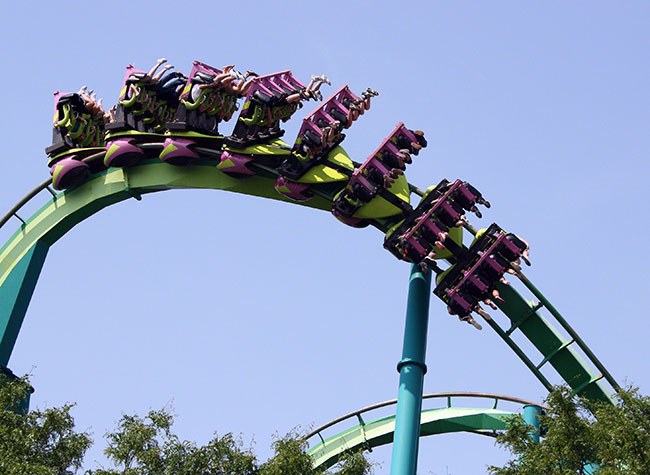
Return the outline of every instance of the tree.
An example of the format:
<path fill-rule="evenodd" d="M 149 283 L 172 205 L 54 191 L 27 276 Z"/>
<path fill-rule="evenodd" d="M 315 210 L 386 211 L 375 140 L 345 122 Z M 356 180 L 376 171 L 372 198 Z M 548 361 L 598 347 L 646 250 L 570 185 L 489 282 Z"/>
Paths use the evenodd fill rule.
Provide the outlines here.
<path fill-rule="evenodd" d="M 277 439 L 273 444 L 275 455 L 260 467 L 260 475 L 326 475 L 330 474 L 343 475 L 367 475 L 372 473 L 372 464 L 359 452 L 353 452 L 344 454 L 334 468 L 335 472 L 326 471 L 322 469 L 313 469 L 312 464 L 312 459 L 307 453 L 307 442 L 294 431 L 281 438 Z"/>
<path fill-rule="evenodd" d="M 229 433 L 221 437 L 216 436 L 204 446 L 199 446 L 194 442 L 182 440 L 172 432 L 173 417 L 167 409 L 151 411 L 144 417 L 136 415 L 123 415 L 114 430 L 105 435 L 107 443 L 105 453 L 113 467 L 85 471 L 85 475 L 366 475 L 372 474 L 372 466 L 361 453 L 346 454 L 332 471 L 317 470 L 312 467 L 312 459 L 306 452 L 307 444 L 299 434 L 294 432 L 276 440 L 273 445 L 275 454 L 269 461 L 260 464 L 250 448 L 245 448 L 241 440 Z M 84 454 L 93 443 L 88 434 L 75 432 L 73 419 L 70 413 L 73 404 L 43 411 L 33 410 L 26 414 L 17 409 L 17 401 L 23 401 L 31 390 L 27 378 L 13 381 L 0 380 L 0 475 L 72 475 L 81 468 Z"/>
<path fill-rule="evenodd" d="M 517 458 L 511 461 L 504 467 L 488 467 L 491 475 L 586 474 L 592 473 L 588 466 L 595 464 L 600 467 L 596 473 L 600 475 L 627 474 L 641 475 L 650 473 L 650 398 L 639 394 L 637 389 L 631 388 L 618 393 L 615 404 L 595 402 L 579 398 L 569 388 L 561 387 L 551 392 L 545 401 L 550 409 L 539 419 L 546 432 L 540 443 L 536 443 L 530 438 L 531 427 L 524 422 L 521 416 L 511 417 L 509 429 L 497 439 L 497 443 L 509 449 Z"/>
<path fill-rule="evenodd" d="M 104 452 L 116 468 L 107 470 L 86 471 L 87 475 L 200 475 L 259 475 L 256 457 L 230 434 L 220 437 L 216 436 L 204 446 L 199 447 L 193 442 L 180 440 L 171 430 L 173 418 L 169 411 L 164 410 L 151 411 L 143 418 L 136 415 L 123 415 L 114 431 L 106 434 L 108 445 Z"/>
<path fill-rule="evenodd" d="M 242 441 L 236 438 L 230 433 L 222 437 L 216 436 L 204 446 L 199 447 L 194 442 L 182 441 L 172 432 L 173 418 L 167 409 L 151 411 L 143 419 L 136 415 L 123 415 L 114 431 L 106 434 L 108 444 L 105 453 L 116 469 L 86 471 L 87 475 L 324 475 L 367 475 L 371 473 L 371 464 L 360 454 L 351 454 L 344 457 L 334 473 L 313 469 L 311 457 L 306 453 L 307 445 L 300 435 L 294 432 L 276 440 L 273 445 L 275 456 L 268 461 L 260 465 L 250 448 L 244 448 Z"/>
<path fill-rule="evenodd" d="M 74 431 L 74 420 L 69 412 L 74 405 L 69 404 L 59 408 L 47 409 L 43 411 L 33 410 L 26 414 L 16 410 L 17 401 L 25 400 L 32 389 L 25 377 L 9 382 L 3 379 L 0 383 L 0 473 L 15 475 L 65 475 L 75 473 L 81 466 L 84 454 L 93 442 L 87 433 L 78 433 Z"/>

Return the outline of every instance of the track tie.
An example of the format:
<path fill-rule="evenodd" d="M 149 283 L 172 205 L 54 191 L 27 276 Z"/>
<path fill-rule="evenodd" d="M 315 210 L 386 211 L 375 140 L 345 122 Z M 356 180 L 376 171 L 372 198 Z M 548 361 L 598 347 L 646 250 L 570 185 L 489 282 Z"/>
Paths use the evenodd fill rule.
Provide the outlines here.
<path fill-rule="evenodd" d="M 540 302 L 534 306 L 521 318 L 512 324 L 510 328 L 504 333 L 509 336 L 519 327 L 527 320 L 532 316 L 540 309 L 544 307 L 543 303 Z"/>
<path fill-rule="evenodd" d="M 600 374 L 600 375 L 592 377 L 590 380 L 584 383 L 577 388 L 574 389 L 574 393 L 579 395 L 580 393 L 590 385 L 604 378 L 604 374 Z"/>
<path fill-rule="evenodd" d="M 539 369 L 548 362 L 561 351 L 566 348 L 570 345 L 574 343 L 576 341 L 573 339 L 571 339 L 560 346 L 554 350 L 541 361 L 536 367 Z"/>

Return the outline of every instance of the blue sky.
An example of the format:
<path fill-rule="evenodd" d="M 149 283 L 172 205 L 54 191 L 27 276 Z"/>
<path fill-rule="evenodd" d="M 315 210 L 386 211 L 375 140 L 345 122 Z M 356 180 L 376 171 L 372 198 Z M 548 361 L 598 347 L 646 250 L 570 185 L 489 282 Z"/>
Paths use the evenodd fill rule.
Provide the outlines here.
<path fill-rule="evenodd" d="M 530 241 L 533 266 L 526 274 L 569 321 L 619 381 L 631 381 L 650 393 L 648 322 L 644 297 L 650 290 L 647 277 L 649 108 L 648 25 L 650 6 L 647 2 L 478 2 L 268 3 L 111 2 L 104 4 L 65 2 L 4 5 L 2 23 L 2 108 L 0 132 L 4 146 L 0 179 L 0 202 L 6 210 L 48 175 L 43 149 L 51 143 L 52 91 L 74 91 L 87 84 L 110 106 L 116 101 L 127 63 L 146 70 L 161 56 L 187 74 L 193 60 L 266 74 L 289 68 L 305 83 L 312 74 L 328 74 L 332 92 L 347 82 L 355 93 L 371 87 L 381 92 L 369 111 L 350 130 L 343 145 L 354 160 L 363 161 L 399 121 L 425 131 L 429 144 L 406 173 L 410 181 L 422 187 L 458 177 L 468 180 L 490 200 L 493 206 L 475 226 L 497 223 Z M 211 191 L 169 191 L 112 206 L 80 224 L 51 249 L 10 363 L 12 371 L 33 373 L 34 405 L 41 407 L 74 401 L 78 427 L 101 437 L 124 412 L 141 412 L 172 403 L 181 436 L 205 443 L 213 431 L 241 433 L 265 459 L 273 433 L 321 423 L 360 407 L 396 396 L 409 267 L 383 250 L 380 232 L 347 228 L 327 213 L 268 200 Z M 500 393 L 540 401 L 545 389 L 490 329 L 479 332 L 449 316 L 441 303 L 432 299 L 425 392 L 461 390 Z M 481 474 L 487 464 L 500 464 L 508 457 L 489 440 L 470 435 L 452 435 L 422 441 L 419 474 Z M 294 138 L 301 120 L 300 112 L 287 126 L 286 141 Z M 389 472 L 390 449 L 372 455 L 385 462 L 378 474 Z M 3 243 L 16 228 L 16 222 L 0 231 Z M 100 443 L 87 460 L 102 460 Z"/>

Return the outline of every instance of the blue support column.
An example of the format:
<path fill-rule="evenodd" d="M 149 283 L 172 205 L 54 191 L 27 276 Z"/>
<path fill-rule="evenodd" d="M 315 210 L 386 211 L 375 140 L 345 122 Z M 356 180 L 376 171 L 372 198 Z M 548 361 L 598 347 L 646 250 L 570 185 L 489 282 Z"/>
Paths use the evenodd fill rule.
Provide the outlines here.
<path fill-rule="evenodd" d="M 540 441 L 541 430 L 540 426 L 539 417 L 543 411 L 541 407 L 537 405 L 530 404 L 524 406 L 523 418 L 526 424 L 533 426 L 535 430 L 531 430 L 530 435 L 534 442 L 539 443 Z"/>
<path fill-rule="evenodd" d="M 400 377 L 391 467 L 391 475 L 416 475 L 420 430 L 420 422 L 424 375 L 427 371 L 425 362 L 428 322 L 429 304 L 431 289 L 431 272 L 423 273 L 419 266 L 414 265 L 411 270 L 408 297 L 402 358 L 398 365 Z"/>
<path fill-rule="evenodd" d="M 523 415 L 524 421 L 535 428 L 531 430 L 530 435 L 534 442 L 539 443 L 540 441 L 541 429 L 539 420 L 539 416 L 543 413 L 543 409 L 539 405 L 525 405 Z M 599 466 L 594 463 L 587 464 L 583 467 L 583 471 L 588 475 L 597 474 L 599 470 Z"/>

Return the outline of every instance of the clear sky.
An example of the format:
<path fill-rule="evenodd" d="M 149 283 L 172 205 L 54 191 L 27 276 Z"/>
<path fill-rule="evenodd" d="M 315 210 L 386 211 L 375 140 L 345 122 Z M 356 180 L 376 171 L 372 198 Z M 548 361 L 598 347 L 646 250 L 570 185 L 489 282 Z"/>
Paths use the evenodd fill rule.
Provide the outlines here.
<path fill-rule="evenodd" d="M 51 142 L 52 92 L 92 87 L 108 107 L 116 101 L 127 63 L 146 70 L 161 56 L 187 74 L 193 60 L 266 74 L 289 68 L 305 83 L 312 74 L 328 74 L 332 91 L 347 82 L 355 93 L 371 87 L 381 92 L 369 111 L 351 128 L 343 145 L 354 159 L 362 162 L 399 121 L 425 132 L 430 145 L 407 171 L 408 179 L 422 188 L 458 176 L 474 184 L 493 204 L 477 227 L 495 222 L 530 241 L 533 266 L 526 274 L 564 315 L 619 381 L 636 383 L 646 395 L 650 389 L 647 305 L 648 267 L 649 36 L 650 4 L 646 2 L 348 2 L 61 2 L 6 3 L 2 17 L 2 85 L 0 205 L 6 210 L 48 175 L 44 150 Z M 17 374 L 31 373 L 36 407 L 78 402 L 74 412 L 79 429 L 92 431 L 97 439 L 124 413 L 174 405 L 180 436 L 205 443 L 214 431 L 240 433 L 266 459 L 272 434 L 322 423 L 360 407 L 396 397 L 409 267 L 383 250 L 380 232 L 347 228 L 327 213 L 268 200 L 213 191 L 169 191 L 114 205 L 80 224 L 51 248 L 9 366 Z M 500 393 L 535 400 L 543 400 L 545 389 L 489 328 L 479 332 L 449 316 L 441 302 L 432 299 L 425 392 L 460 390 Z M 455 434 L 422 441 L 419 474 L 475 474 L 508 458 L 489 438 Z M 372 454 L 385 463 L 376 473 L 389 473 L 390 448 Z M 286 141 L 293 141 L 302 116 L 300 112 L 287 127 Z M 88 457 L 88 469 L 102 460 L 100 440 Z M 16 220 L 0 231 L 3 243 L 17 227 Z"/>

